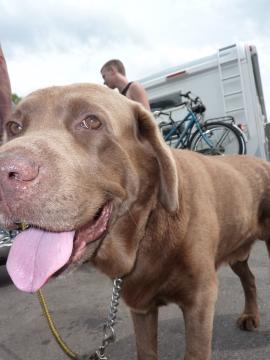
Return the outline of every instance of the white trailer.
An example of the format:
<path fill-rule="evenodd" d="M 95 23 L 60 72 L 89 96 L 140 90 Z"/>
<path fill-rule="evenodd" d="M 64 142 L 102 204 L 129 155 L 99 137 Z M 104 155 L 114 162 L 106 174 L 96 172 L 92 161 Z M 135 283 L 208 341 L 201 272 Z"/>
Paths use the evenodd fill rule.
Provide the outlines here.
<path fill-rule="evenodd" d="M 242 124 L 247 140 L 247 153 L 269 160 L 269 142 L 266 134 L 270 134 L 263 94 L 257 51 L 255 45 L 243 44 L 235 44 L 219 49 L 215 54 L 187 63 L 168 69 L 139 80 L 144 86 L 148 94 L 151 106 L 154 108 L 159 104 L 162 106 L 166 103 L 172 106 L 177 106 L 181 101 L 180 94 L 189 91 L 199 96 L 202 100 L 206 107 L 206 119 L 211 118 L 229 116 L 233 116 L 237 124 Z"/>

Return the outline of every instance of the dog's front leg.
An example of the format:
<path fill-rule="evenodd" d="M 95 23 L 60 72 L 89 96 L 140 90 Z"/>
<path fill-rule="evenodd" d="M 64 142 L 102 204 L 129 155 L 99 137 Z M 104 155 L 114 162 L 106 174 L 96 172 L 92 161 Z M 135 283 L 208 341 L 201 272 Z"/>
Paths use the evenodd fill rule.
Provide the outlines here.
<path fill-rule="evenodd" d="M 140 313 L 133 311 L 131 311 L 134 327 L 136 340 L 137 354 L 137 360 L 158 360 L 157 349 L 157 339 L 158 317 L 158 307 L 146 313 Z"/>
<path fill-rule="evenodd" d="M 215 303 L 217 296 L 217 283 L 212 284 L 208 289 L 202 288 L 194 294 L 194 302 L 186 306 L 182 307 L 185 323 L 186 345 L 185 360 L 211 360 L 211 347 L 213 323 Z"/>

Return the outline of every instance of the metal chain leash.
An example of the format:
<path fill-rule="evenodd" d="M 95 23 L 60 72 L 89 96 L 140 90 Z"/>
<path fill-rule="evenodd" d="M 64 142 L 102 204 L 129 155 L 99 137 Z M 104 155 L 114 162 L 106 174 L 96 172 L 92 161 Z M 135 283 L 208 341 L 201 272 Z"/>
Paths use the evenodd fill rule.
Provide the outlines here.
<path fill-rule="evenodd" d="M 82 357 L 77 359 L 79 360 L 106 360 L 110 359 L 105 355 L 106 348 L 112 343 L 115 342 L 116 338 L 115 334 L 114 325 L 115 325 L 119 302 L 121 289 L 123 280 L 122 278 L 116 278 L 113 283 L 113 288 L 112 297 L 109 310 L 109 314 L 106 322 L 103 327 L 104 335 L 101 345 L 97 351 L 88 358 Z"/>
<path fill-rule="evenodd" d="M 19 233 L 21 231 L 17 230 L 13 230 L 9 231 L 4 229 L 0 229 L 0 248 L 9 247 L 11 247 L 13 240 Z"/>
<path fill-rule="evenodd" d="M 111 302 L 110 304 L 108 317 L 103 327 L 104 334 L 101 346 L 91 355 L 79 355 L 73 352 L 69 348 L 60 336 L 54 324 L 50 314 L 45 300 L 41 290 L 40 290 L 38 294 L 39 300 L 53 335 L 56 339 L 59 345 L 66 354 L 71 358 L 77 360 L 110 360 L 105 354 L 106 349 L 110 344 L 115 342 L 116 338 L 114 327 L 116 321 L 116 317 L 118 310 L 120 296 L 120 292 L 122 287 L 123 279 L 121 278 L 116 278 L 113 282 L 113 286 Z M 8 231 L 4 229 L 0 229 L 0 247 L 11 247 L 13 240 L 21 231 L 21 230 L 14 230 Z M 28 227 L 24 224 L 22 226 L 22 231 Z"/>
<path fill-rule="evenodd" d="M 91 355 L 87 354 L 83 355 L 80 355 L 72 351 L 65 342 L 60 335 L 57 329 L 51 316 L 46 302 L 43 294 L 41 290 L 38 291 L 38 297 L 45 316 L 49 325 L 52 334 L 60 347 L 66 354 L 70 358 L 76 360 L 109 360 L 109 358 L 105 355 L 105 351 L 108 346 L 115 341 L 116 337 L 115 335 L 114 326 L 116 322 L 116 317 L 118 309 L 120 294 L 121 289 L 123 280 L 122 278 L 116 278 L 113 283 L 113 288 L 111 302 L 110 304 L 108 317 L 103 327 L 104 335 L 101 346 Z"/>

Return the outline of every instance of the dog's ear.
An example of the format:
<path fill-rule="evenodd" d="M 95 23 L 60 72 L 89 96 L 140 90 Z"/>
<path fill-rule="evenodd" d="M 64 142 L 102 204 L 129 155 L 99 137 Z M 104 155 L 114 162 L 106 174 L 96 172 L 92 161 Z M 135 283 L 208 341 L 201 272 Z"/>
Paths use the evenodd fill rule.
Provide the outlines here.
<path fill-rule="evenodd" d="M 137 122 L 137 135 L 140 141 L 147 141 L 151 146 L 159 166 L 160 178 L 159 199 L 164 208 L 171 213 L 175 213 L 179 206 L 178 196 L 178 181 L 176 165 L 174 158 L 170 149 L 163 139 L 159 130 L 151 113 L 145 110 L 139 103 L 135 105 L 135 114 Z"/>

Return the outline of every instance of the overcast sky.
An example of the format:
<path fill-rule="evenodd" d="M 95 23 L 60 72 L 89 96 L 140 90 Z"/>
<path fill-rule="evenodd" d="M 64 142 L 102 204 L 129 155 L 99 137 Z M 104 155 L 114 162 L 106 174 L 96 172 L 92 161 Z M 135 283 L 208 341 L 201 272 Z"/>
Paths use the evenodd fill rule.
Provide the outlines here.
<path fill-rule="evenodd" d="M 0 41 L 7 60 L 13 91 L 22 96 L 40 87 L 78 82 L 101 82 L 100 69 L 104 62 L 112 58 L 120 58 L 125 64 L 129 79 L 139 79 L 170 66 L 176 65 L 214 53 L 217 49 L 240 41 L 257 45 L 266 104 L 269 118 L 270 102 L 270 0 L 264 0 L 153 0 L 138 0 L 134 1 L 120 0 L 0 0 Z"/>

